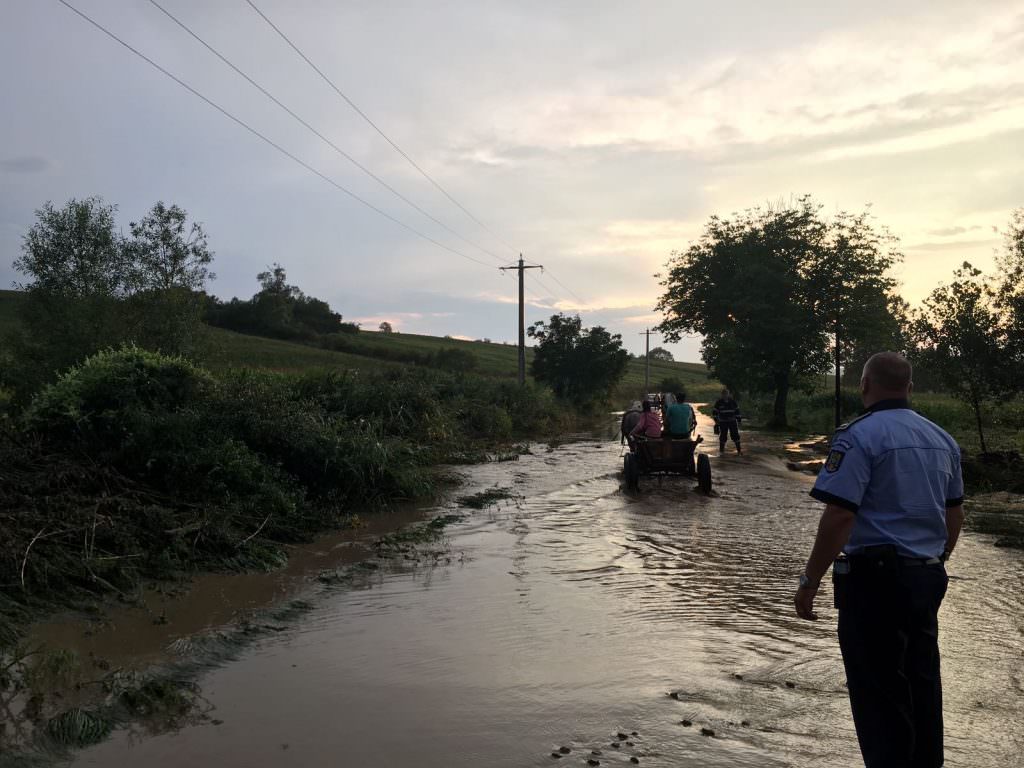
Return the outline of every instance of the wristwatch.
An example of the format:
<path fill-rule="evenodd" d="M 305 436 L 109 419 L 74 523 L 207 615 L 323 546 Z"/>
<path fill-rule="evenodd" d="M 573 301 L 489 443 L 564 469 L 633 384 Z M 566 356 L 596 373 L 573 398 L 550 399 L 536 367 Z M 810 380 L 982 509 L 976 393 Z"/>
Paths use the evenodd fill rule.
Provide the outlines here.
<path fill-rule="evenodd" d="M 806 574 L 801 574 L 799 581 L 799 589 L 812 589 L 816 590 L 820 587 L 820 582 L 815 582 L 810 580 Z"/>

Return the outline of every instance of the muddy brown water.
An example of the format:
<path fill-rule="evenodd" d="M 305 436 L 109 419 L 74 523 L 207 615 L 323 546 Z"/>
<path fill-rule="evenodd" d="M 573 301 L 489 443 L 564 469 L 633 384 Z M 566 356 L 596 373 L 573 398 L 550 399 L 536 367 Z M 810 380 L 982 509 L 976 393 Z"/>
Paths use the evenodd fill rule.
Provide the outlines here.
<path fill-rule="evenodd" d="M 384 573 L 362 588 L 321 593 L 315 608 L 287 630 L 260 641 L 236 660 L 199 678 L 213 720 L 156 737 L 138 738 L 124 732 L 76 756 L 76 766 L 490 766 L 607 765 L 690 766 L 853 766 L 859 763 L 835 636 L 835 612 L 823 593 L 817 624 L 796 620 L 790 603 L 821 509 L 806 495 L 813 478 L 790 470 L 754 437 L 744 457 L 712 455 L 716 495 L 703 498 L 686 479 L 649 480 L 637 496 L 621 491 L 618 442 L 587 440 L 569 443 L 510 462 L 464 469 L 470 489 L 505 486 L 522 495 L 521 501 L 474 514 L 449 532 L 452 564 Z M 950 566 L 951 585 L 940 616 L 945 686 L 948 766 L 1019 766 L 1024 748 L 1024 627 L 1022 554 L 993 546 L 988 538 L 967 532 Z M 155 654 L 158 643 L 149 637 L 138 652 Z M 164 641 L 177 622 L 169 606 Z M 700 427 L 711 443 L 710 427 L 703 418 Z M 572 751 L 557 759 L 551 755 L 564 746 Z"/>

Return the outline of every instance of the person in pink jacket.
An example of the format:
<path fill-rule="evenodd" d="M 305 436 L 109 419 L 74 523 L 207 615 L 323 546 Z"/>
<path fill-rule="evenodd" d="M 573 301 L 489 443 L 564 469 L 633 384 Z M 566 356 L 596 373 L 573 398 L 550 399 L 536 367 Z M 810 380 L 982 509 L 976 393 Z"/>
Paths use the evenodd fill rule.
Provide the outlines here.
<path fill-rule="evenodd" d="M 643 411 L 639 421 L 630 434 L 633 437 L 642 435 L 648 438 L 659 438 L 662 436 L 663 428 L 662 422 L 659 414 L 653 410 L 650 401 L 645 400 L 642 404 Z"/>

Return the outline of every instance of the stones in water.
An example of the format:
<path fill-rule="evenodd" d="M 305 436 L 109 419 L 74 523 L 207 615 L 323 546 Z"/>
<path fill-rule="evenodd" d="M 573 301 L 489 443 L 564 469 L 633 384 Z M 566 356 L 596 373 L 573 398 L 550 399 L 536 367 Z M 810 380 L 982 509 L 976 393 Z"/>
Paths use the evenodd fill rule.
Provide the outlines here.
<path fill-rule="evenodd" d="M 596 756 L 600 756 L 604 753 L 599 749 L 595 749 L 591 751 L 591 754 Z"/>
<path fill-rule="evenodd" d="M 702 727 L 700 732 L 703 736 L 710 737 L 715 737 L 715 732 L 713 729 L 706 727 Z"/>
<path fill-rule="evenodd" d="M 751 724 L 749 720 L 744 720 L 740 723 L 742 727 L 750 727 Z"/>
<path fill-rule="evenodd" d="M 636 745 L 635 744 L 633 741 L 627 741 L 625 742 L 626 746 L 632 747 Z"/>
<path fill-rule="evenodd" d="M 589 758 L 586 763 L 590 766 L 598 766 L 600 765 L 600 761 L 594 758 Z"/>
<path fill-rule="evenodd" d="M 691 727 L 693 724 L 691 720 L 685 719 L 681 721 L 681 723 L 684 727 Z"/>
<path fill-rule="evenodd" d="M 627 734 L 626 734 L 622 732 L 619 732 L 616 734 L 619 741 L 623 741 L 627 739 Z"/>
<path fill-rule="evenodd" d="M 794 689 L 796 688 L 796 684 L 794 682 L 790 681 L 785 681 L 785 684 L 787 688 Z"/>
<path fill-rule="evenodd" d="M 619 742 L 612 742 L 610 745 L 612 748 L 619 749 L 621 745 L 620 744 Z"/>
<path fill-rule="evenodd" d="M 738 673 L 734 673 L 733 677 L 738 680 L 744 680 L 743 675 Z"/>
<path fill-rule="evenodd" d="M 555 759 L 561 759 L 562 755 L 558 752 L 557 751 L 551 753 L 551 757 Z"/>
<path fill-rule="evenodd" d="M 639 735 L 637 731 L 632 731 L 631 734 L 632 736 L 636 737 Z"/>
<path fill-rule="evenodd" d="M 640 761 L 638 757 L 634 756 L 630 757 L 630 763 L 635 764 L 639 764 Z"/>
<path fill-rule="evenodd" d="M 559 748 L 559 752 L 562 754 L 570 754 L 572 750 L 568 747 L 567 746 L 563 746 Z"/>

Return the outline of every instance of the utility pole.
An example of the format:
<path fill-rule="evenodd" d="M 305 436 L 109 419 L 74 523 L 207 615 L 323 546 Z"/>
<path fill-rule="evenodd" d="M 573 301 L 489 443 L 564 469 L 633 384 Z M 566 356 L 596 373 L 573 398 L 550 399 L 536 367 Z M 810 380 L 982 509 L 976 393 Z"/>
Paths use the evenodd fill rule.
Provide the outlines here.
<path fill-rule="evenodd" d="M 518 270 L 519 321 L 518 328 L 518 380 L 520 385 L 525 384 L 526 376 L 525 331 L 525 302 L 524 279 L 524 270 L 534 268 L 542 269 L 542 265 L 525 265 L 521 253 L 517 265 L 498 268 L 502 270 Z"/>
<path fill-rule="evenodd" d="M 645 385 L 644 394 L 645 398 L 650 391 L 650 368 L 649 364 L 650 344 L 650 339 L 651 331 L 648 327 L 644 332 L 640 332 L 639 336 L 643 334 L 646 338 L 645 347 Z"/>

